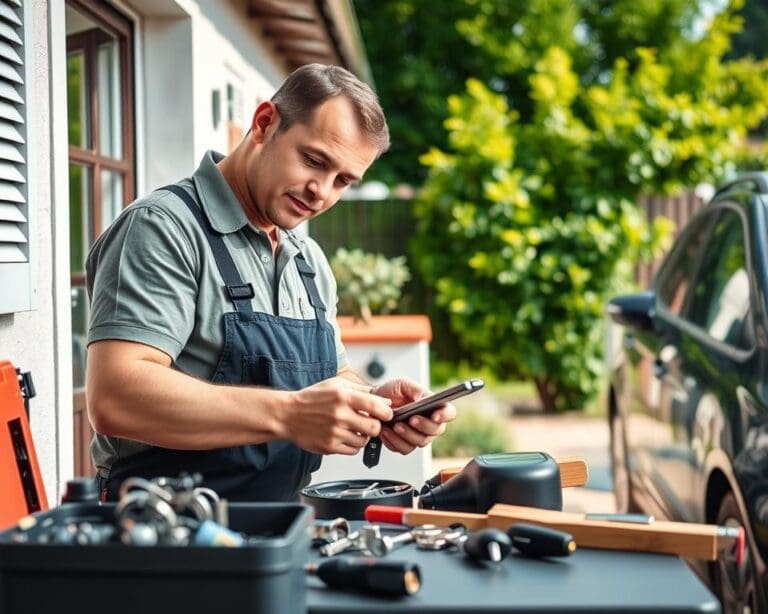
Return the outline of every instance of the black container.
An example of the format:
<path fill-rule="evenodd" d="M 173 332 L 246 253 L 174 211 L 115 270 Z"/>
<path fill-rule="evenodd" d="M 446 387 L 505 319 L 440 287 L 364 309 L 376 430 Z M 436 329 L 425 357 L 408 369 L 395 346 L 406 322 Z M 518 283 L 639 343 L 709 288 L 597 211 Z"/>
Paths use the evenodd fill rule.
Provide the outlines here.
<path fill-rule="evenodd" d="M 348 520 L 363 520 L 365 509 L 368 505 L 384 505 L 402 507 L 412 507 L 415 490 L 410 484 L 398 481 L 379 479 L 356 479 L 352 480 L 323 482 L 309 485 L 300 491 L 300 500 L 315 507 L 315 516 L 320 519 L 331 519 L 342 517 Z M 354 490 L 362 491 L 374 485 L 379 485 L 370 491 L 357 494 L 343 494 Z"/>
<path fill-rule="evenodd" d="M 516 452 L 481 455 L 474 458 L 457 474 L 442 484 L 423 491 L 418 501 L 421 508 L 483 513 L 496 503 L 519 505 L 562 511 L 562 489 L 558 464 L 551 456 L 543 452 Z"/>
<path fill-rule="evenodd" d="M 214 612 L 282 613 L 297 614 L 306 612 L 306 583 L 304 565 L 309 557 L 313 513 L 310 507 L 298 504 L 244 504 L 229 504 L 229 528 L 254 538 L 245 546 L 236 548 L 187 546 L 127 546 L 115 544 L 77 546 L 10 542 L 14 529 L 0 533 L 0 611 L 4 614 L 31 614 L 72 611 L 81 614 L 143 614 L 179 612 L 186 614 L 210 614 Z M 112 522 L 115 504 L 71 503 L 35 515 L 37 526 L 28 531 L 32 539 L 37 528 L 50 522 L 63 523 L 89 521 L 95 523 Z"/>

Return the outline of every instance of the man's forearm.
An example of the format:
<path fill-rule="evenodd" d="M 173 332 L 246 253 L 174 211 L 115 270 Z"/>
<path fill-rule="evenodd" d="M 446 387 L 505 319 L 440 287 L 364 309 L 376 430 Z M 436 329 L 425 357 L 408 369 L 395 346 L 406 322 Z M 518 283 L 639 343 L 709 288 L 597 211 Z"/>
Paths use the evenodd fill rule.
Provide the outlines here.
<path fill-rule="evenodd" d="M 197 379 L 151 360 L 132 360 L 118 364 L 109 364 L 110 357 L 93 355 L 89 351 L 88 398 L 89 415 L 96 431 L 108 435 L 137 440 L 154 445 L 177 449 L 207 449 L 265 442 L 282 436 L 282 425 L 279 419 L 280 407 L 287 402 L 287 393 L 265 388 L 219 385 Z M 96 360 L 103 360 L 99 366 L 91 368 Z"/>
<path fill-rule="evenodd" d="M 362 385 L 346 378 L 334 377 L 297 391 L 285 391 L 253 386 L 220 385 L 193 378 L 172 368 L 170 356 L 154 348 L 139 343 L 106 340 L 92 343 L 88 351 L 87 387 L 88 413 L 95 430 L 102 434 L 141 441 L 153 445 L 177 449 L 207 449 L 260 443 L 276 439 L 285 439 L 310 452 L 353 454 L 365 443 L 366 438 L 380 433 L 381 422 L 390 420 L 393 414 L 386 400 L 370 393 L 370 385 Z"/>
<path fill-rule="evenodd" d="M 338 370 L 337 375 L 354 383 L 359 384 L 370 387 L 371 384 L 358 375 L 349 365 Z"/>

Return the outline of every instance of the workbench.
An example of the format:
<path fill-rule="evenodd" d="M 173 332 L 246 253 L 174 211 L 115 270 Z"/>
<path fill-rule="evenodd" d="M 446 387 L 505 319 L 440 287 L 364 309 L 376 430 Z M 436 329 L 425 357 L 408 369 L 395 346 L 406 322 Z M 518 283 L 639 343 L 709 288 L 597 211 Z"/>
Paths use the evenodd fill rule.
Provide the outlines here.
<path fill-rule="evenodd" d="M 363 614 L 424 613 L 435 614 L 525 612 L 670 612 L 720 612 L 720 603 L 683 561 L 676 556 L 589 549 L 580 549 L 568 558 L 533 559 L 524 557 L 514 552 L 499 564 L 475 563 L 458 552 L 420 550 L 410 543 L 387 555 L 394 560 L 408 560 L 419 564 L 422 576 L 422 589 L 410 597 L 387 598 L 327 589 L 318 578 L 308 578 L 307 605 L 310 614 L 340 614 L 358 612 Z M 346 553 L 337 556 L 356 556 L 360 553 Z M 321 559 L 314 550 L 312 558 Z"/>

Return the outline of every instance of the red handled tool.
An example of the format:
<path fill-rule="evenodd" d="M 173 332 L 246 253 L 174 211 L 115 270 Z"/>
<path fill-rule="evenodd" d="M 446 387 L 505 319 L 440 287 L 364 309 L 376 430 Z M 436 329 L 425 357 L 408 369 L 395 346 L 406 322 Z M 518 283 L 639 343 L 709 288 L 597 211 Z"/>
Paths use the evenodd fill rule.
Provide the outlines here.
<path fill-rule="evenodd" d="M 495 504 L 486 514 L 378 506 L 367 506 L 364 518 L 370 522 L 383 522 L 414 526 L 429 524 L 444 526 L 460 523 L 470 530 L 492 527 L 506 530 L 518 523 L 526 523 L 568 532 L 581 547 L 661 553 L 703 560 L 716 560 L 725 554 L 740 562 L 744 558 L 745 537 L 744 528 L 706 524 L 660 521 L 643 524 L 628 522 L 589 519 L 583 514 L 570 513 L 529 507 Z"/>

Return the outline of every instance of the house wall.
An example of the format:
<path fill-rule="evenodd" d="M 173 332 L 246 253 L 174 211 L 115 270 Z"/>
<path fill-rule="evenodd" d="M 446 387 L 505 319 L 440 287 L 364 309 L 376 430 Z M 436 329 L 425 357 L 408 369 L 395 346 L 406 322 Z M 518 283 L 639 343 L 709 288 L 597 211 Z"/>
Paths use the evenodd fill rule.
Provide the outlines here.
<path fill-rule="evenodd" d="M 252 114 L 259 101 L 269 99 L 286 75 L 278 57 L 261 38 L 253 20 L 247 16 L 246 2 L 240 1 L 222 3 L 216 0 L 182 0 L 153 3 L 137 0 L 126 3 L 141 14 L 139 42 L 141 54 L 145 60 L 140 68 L 143 75 L 143 96 L 137 103 L 138 129 L 142 131 L 143 148 L 142 173 L 146 181 L 136 187 L 139 195 L 189 175 L 196 167 L 206 150 L 213 149 L 223 152 L 228 151 L 227 82 L 239 88 L 242 103 L 239 107 L 237 121 L 243 132 L 247 131 Z M 219 92 L 220 118 L 215 126 L 212 111 L 214 92 Z M 155 60 L 168 57 L 166 62 Z"/>
<path fill-rule="evenodd" d="M 226 152 L 230 143 L 230 127 L 226 120 L 226 89 L 228 82 L 239 88 L 241 102 L 236 119 L 244 133 L 257 103 L 270 97 L 286 75 L 279 57 L 261 36 L 253 19 L 248 17 L 247 0 L 112 0 L 135 24 L 135 63 L 137 195 L 141 196 L 155 188 L 192 174 L 204 152 L 211 148 Z M 69 257 L 68 146 L 66 96 L 66 36 L 65 3 L 42 0 L 25 0 L 27 67 L 29 198 L 31 234 L 34 241 L 33 265 L 36 277 L 35 310 L 0 316 L 0 357 L 33 374 L 38 396 L 32 401 L 30 414 L 33 436 L 50 505 L 57 504 L 66 481 L 73 476 L 73 439 L 70 286 Z M 218 90 L 221 104 L 221 120 L 214 126 L 212 97 Z"/>
<path fill-rule="evenodd" d="M 34 441 L 49 502 L 56 502 L 63 480 L 72 473 L 71 339 L 69 332 L 70 324 L 68 257 L 68 207 L 66 175 L 62 176 L 54 171 L 57 156 L 66 158 L 66 108 L 51 102 L 66 99 L 62 70 L 59 80 L 51 68 L 58 62 L 64 65 L 64 3 L 49 3 L 44 0 L 26 0 L 25 10 L 27 81 L 28 193 L 33 246 L 33 268 L 36 281 L 36 308 L 32 311 L 0 316 L 0 358 L 12 361 L 16 367 L 32 373 L 38 395 L 30 403 L 30 419 Z M 55 137 L 60 145 L 63 137 L 63 146 L 52 146 Z"/>

